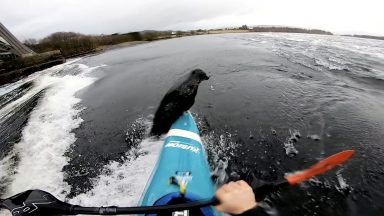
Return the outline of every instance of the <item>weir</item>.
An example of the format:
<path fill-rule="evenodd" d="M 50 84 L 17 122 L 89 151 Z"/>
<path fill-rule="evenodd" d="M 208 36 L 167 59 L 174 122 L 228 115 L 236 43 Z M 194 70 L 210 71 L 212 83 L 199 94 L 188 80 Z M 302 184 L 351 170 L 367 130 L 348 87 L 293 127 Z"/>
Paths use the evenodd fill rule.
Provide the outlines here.
<path fill-rule="evenodd" d="M 0 62 L 2 58 L 3 59 L 6 59 L 20 57 L 29 56 L 34 54 L 36 53 L 20 42 L 2 23 L 0 23 Z"/>

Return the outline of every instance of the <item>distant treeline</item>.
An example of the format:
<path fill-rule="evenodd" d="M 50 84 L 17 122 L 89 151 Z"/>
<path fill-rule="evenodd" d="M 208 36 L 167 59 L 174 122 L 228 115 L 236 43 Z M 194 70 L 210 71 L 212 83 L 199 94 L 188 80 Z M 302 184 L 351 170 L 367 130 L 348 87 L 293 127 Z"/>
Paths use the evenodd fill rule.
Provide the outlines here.
<path fill-rule="evenodd" d="M 371 39 L 384 40 L 384 36 L 379 36 L 363 35 L 344 35 L 342 36 L 355 37 L 362 38 Z"/>
<path fill-rule="evenodd" d="M 54 33 L 40 40 L 30 39 L 23 43 L 29 47 L 37 53 L 36 55 L 28 56 L 22 58 L 12 59 L 0 62 L 0 85 L 19 79 L 32 73 L 65 62 L 67 58 L 83 55 L 104 49 L 104 46 L 108 46 L 126 42 L 139 41 L 149 41 L 181 36 L 185 35 L 185 32 L 157 31 L 145 31 L 141 32 L 134 32 L 123 34 L 101 35 L 87 35 L 71 32 L 60 32 Z"/>
<path fill-rule="evenodd" d="M 294 33 L 301 33 L 314 34 L 318 34 L 333 35 L 331 34 L 333 33 L 322 30 L 314 29 L 292 28 L 294 27 L 255 27 L 251 29 L 250 30 L 250 31 L 255 32 L 275 32 Z"/>
<path fill-rule="evenodd" d="M 168 31 L 145 31 L 141 32 L 134 32 L 123 34 L 101 35 L 84 35 L 79 33 L 69 32 L 60 32 L 54 33 L 46 37 L 39 41 L 32 39 L 27 40 L 23 43 L 38 53 L 42 53 L 55 50 L 60 50 L 61 54 L 65 57 L 69 57 L 88 53 L 95 51 L 97 47 L 117 44 L 125 42 L 136 41 L 148 41 L 169 38 L 172 36 L 172 32 Z"/>
<path fill-rule="evenodd" d="M 31 74 L 34 72 L 42 70 L 65 62 L 66 60 L 62 55 L 60 51 L 56 50 L 57 51 L 52 51 L 25 57 L 23 58 L 19 58 L 5 61 L 0 64 L 0 85 L 10 82 L 15 81 L 21 78 Z"/>
<path fill-rule="evenodd" d="M 2 64 L 0 64 L 0 74 L 23 68 L 29 67 L 47 62 L 56 61 L 56 60 L 65 61 L 65 60 L 60 52 L 61 51 L 56 50 L 55 51 L 51 51 L 40 54 L 33 55 L 31 56 L 27 56 L 23 58 L 19 58 L 2 62 Z"/>

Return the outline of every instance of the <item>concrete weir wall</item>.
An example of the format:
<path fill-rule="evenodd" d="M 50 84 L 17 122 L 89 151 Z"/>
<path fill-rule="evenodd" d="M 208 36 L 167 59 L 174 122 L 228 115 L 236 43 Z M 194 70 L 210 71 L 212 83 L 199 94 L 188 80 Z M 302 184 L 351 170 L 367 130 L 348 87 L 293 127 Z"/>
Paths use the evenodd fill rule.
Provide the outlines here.
<path fill-rule="evenodd" d="M 31 55 L 35 54 L 34 53 L 32 50 L 20 42 L 2 23 L 0 23 L 0 37 L 4 40 L 9 44 L 11 48 L 9 51 L 16 55 L 21 57 Z"/>

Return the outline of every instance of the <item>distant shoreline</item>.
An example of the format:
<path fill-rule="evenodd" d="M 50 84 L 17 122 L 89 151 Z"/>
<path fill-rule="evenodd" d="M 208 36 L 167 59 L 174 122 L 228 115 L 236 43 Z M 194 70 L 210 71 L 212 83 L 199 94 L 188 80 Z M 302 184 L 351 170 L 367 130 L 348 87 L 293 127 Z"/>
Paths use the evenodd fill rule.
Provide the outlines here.
<path fill-rule="evenodd" d="M 120 48 L 129 47 L 141 44 L 148 43 L 148 41 L 133 41 L 129 42 L 125 42 L 118 44 L 102 46 L 98 47 L 94 50 L 87 52 L 80 53 L 73 55 L 65 57 L 65 58 L 61 55 L 57 55 L 56 51 L 54 55 L 48 54 L 49 57 L 42 60 L 36 60 L 33 56 L 25 59 L 33 58 L 32 62 L 36 62 L 32 64 L 25 64 L 28 66 L 18 68 L 10 71 L 3 72 L 3 70 L 0 70 L 0 87 L 6 84 L 15 82 L 36 72 L 47 69 L 54 66 L 65 63 L 67 59 L 86 56 L 91 55 L 97 55 L 102 53 L 106 51 Z M 42 55 L 48 55 L 46 54 L 39 54 Z"/>
<path fill-rule="evenodd" d="M 95 52 L 102 52 L 110 50 L 133 46 L 143 44 L 150 42 L 151 41 L 128 41 L 130 42 L 125 42 L 117 44 L 111 45 L 100 46 L 96 48 L 97 51 Z"/>
<path fill-rule="evenodd" d="M 66 62 L 66 59 L 90 55 L 97 55 L 106 51 L 121 48 L 133 46 L 159 40 L 171 39 L 188 36 L 218 34 L 243 33 L 298 33 L 311 34 L 334 35 L 330 32 L 316 29 L 306 29 L 286 27 L 259 27 L 249 28 L 245 25 L 239 28 L 229 28 L 204 30 L 188 31 L 180 31 L 174 32 L 168 31 L 164 32 L 150 31 L 137 32 L 132 33 L 107 35 L 107 37 L 120 39 L 121 37 L 131 36 L 130 41 L 120 41 L 116 43 L 107 45 L 99 45 L 87 51 L 76 52 L 71 55 L 63 56 L 62 52 L 56 50 L 47 52 L 30 57 L 15 60 L 15 63 L 11 63 L 11 70 L 4 69 L 4 65 L 1 65 L 0 70 L 0 86 L 17 81 L 35 72 Z M 365 35 L 341 35 L 341 36 L 362 38 L 369 39 L 384 40 L 384 37 Z M 141 34 L 141 38 L 132 40 L 132 34 L 135 36 Z"/>
<path fill-rule="evenodd" d="M 369 39 L 380 40 L 384 40 L 384 36 L 379 36 L 363 35 L 342 35 L 340 36 L 353 37 L 360 38 Z"/>

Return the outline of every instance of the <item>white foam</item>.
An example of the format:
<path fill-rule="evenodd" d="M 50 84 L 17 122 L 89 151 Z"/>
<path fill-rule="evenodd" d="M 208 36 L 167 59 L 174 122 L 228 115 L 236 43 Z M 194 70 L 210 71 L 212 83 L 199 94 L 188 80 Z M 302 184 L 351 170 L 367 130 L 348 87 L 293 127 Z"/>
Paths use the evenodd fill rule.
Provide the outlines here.
<path fill-rule="evenodd" d="M 76 58 L 59 65 L 40 71 L 33 73 L 30 75 L 26 77 L 15 82 L 3 85 L 0 89 L 0 96 L 1 96 L 15 89 L 28 82 L 32 81 L 41 76 L 47 74 L 49 74 L 55 71 L 58 71 L 58 69 L 62 68 L 65 66 L 70 65 L 80 60 L 82 58 Z"/>
<path fill-rule="evenodd" d="M 11 180 L 10 177 L 11 176 L 12 176 L 13 171 L 12 169 L 8 169 L 13 165 L 14 165 L 14 160 L 12 160 L 12 156 L 16 156 L 15 155 L 9 154 L 10 155 L 5 156 L 0 163 L 0 181 L 1 187 L 3 187 L 9 184 Z"/>
<path fill-rule="evenodd" d="M 94 179 L 94 188 L 86 193 L 78 195 L 78 196 L 70 200 L 71 203 L 79 205 L 90 206 L 107 206 L 111 205 L 124 206 L 136 206 L 145 187 L 146 183 L 157 160 L 163 141 L 154 141 L 149 139 L 145 139 L 140 144 L 140 149 L 133 149 L 128 153 L 131 159 L 124 162 L 125 163 L 112 162 L 104 167 L 105 173 Z M 139 155 L 138 157 L 134 157 L 134 155 Z"/>
<path fill-rule="evenodd" d="M 53 80 L 49 80 L 45 79 L 42 83 L 41 80 L 37 80 L 36 83 L 38 83 L 37 87 L 35 87 L 30 90 L 23 95 L 23 96 L 16 100 L 8 104 L 3 108 L 0 111 L 0 122 L 4 121 L 8 116 L 12 114 L 15 109 L 20 106 L 29 99 L 35 95 L 39 92 L 47 87 L 53 83 Z"/>
<path fill-rule="evenodd" d="M 298 154 L 298 150 L 295 147 L 293 143 L 294 142 L 287 140 L 289 141 L 284 142 L 284 148 L 287 156 L 292 157 Z"/>
<path fill-rule="evenodd" d="M 76 106 L 81 100 L 74 96 L 76 92 L 94 82 L 95 78 L 88 77 L 81 74 L 74 76 L 53 76 L 46 74 L 36 78 L 34 82 L 34 92 L 49 86 L 44 95 L 31 113 L 27 125 L 23 128 L 21 141 L 15 144 L 9 155 L 0 161 L 0 179 L 6 180 L 6 192 L 3 197 L 7 197 L 29 189 L 38 188 L 52 193 L 60 199 L 64 199 L 67 191 L 69 191 L 69 186 L 63 181 L 64 177 L 62 171 L 63 166 L 67 164 L 67 158 L 62 155 L 75 140 L 75 135 L 71 131 L 79 126 L 82 120 L 78 115 L 82 108 Z M 19 159 L 16 163 L 16 169 L 10 158 L 15 157 L 16 155 Z M 62 65 L 55 70 L 63 70 L 67 65 Z M 10 215 L 3 211 L 0 215 Z M 92 69 L 87 67 L 86 73 Z M 25 97 L 29 97 L 32 93 L 28 93 Z"/>
<path fill-rule="evenodd" d="M 229 177 L 228 176 L 226 170 L 228 167 L 228 163 L 235 154 L 234 150 L 238 144 L 232 140 L 232 134 L 228 132 L 225 132 L 217 137 L 215 131 L 211 131 L 202 137 L 204 147 L 206 150 L 206 152 L 210 158 L 211 175 L 217 177 L 214 183 L 218 186 L 226 183 Z"/>
<path fill-rule="evenodd" d="M 28 82 L 34 81 L 34 87 L 32 88 L 21 97 L 14 101 L 8 104 L 0 110 L 0 122 L 4 121 L 8 116 L 12 114 L 15 109 L 42 90 L 55 83 L 60 82 L 60 79 L 50 79 L 51 75 L 54 75 L 59 72 L 63 71 L 67 72 L 72 70 L 76 67 L 80 69 L 83 75 L 87 74 L 100 66 L 96 67 L 89 67 L 85 65 L 81 64 L 71 64 L 79 59 L 77 59 L 70 62 L 52 67 L 42 71 L 33 74 L 17 82 L 9 84 L 1 88 L 0 89 L 0 95 L 5 94 L 15 89 Z"/>
<path fill-rule="evenodd" d="M 346 181 L 343 177 L 341 173 L 342 172 L 342 168 L 340 171 L 339 169 L 336 173 L 337 179 L 339 184 L 340 185 L 335 187 L 340 191 L 341 191 L 349 187 L 349 186 L 346 182 Z"/>
<path fill-rule="evenodd" d="M 298 154 L 299 153 L 297 149 L 295 148 L 294 144 L 295 140 L 297 141 L 301 136 L 300 132 L 298 130 L 294 130 L 293 133 L 290 129 L 290 133 L 291 135 L 284 143 L 284 148 L 287 156 L 292 157 Z"/>

